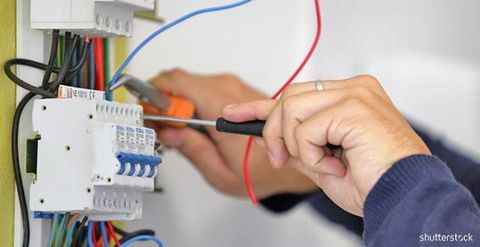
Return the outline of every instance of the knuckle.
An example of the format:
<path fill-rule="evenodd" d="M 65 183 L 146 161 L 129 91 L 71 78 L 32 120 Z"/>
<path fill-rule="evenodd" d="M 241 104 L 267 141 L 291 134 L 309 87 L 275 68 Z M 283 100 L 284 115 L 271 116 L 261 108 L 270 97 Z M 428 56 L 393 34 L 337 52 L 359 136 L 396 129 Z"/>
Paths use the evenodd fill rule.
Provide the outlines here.
<path fill-rule="evenodd" d="M 371 98 L 375 95 L 374 94 L 369 88 L 365 87 L 355 87 L 353 90 L 354 94 L 362 98 L 367 99 Z"/>
<path fill-rule="evenodd" d="M 296 108 L 296 101 L 291 97 L 287 97 L 287 98 L 283 100 L 281 104 L 282 104 L 282 113 L 286 115 L 290 114 L 294 112 Z"/>
<path fill-rule="evenodd" d="M 232 83 L 236 83 L 240 84 L 240 80 L 241 81 L 239 77 L 233 74 L 229 73 L 226 73 L 218 75 L 218 79 L 223 81 L 227 81 Z"/>
<path fill-rule="evenodd" d="M 372 76 L 374 75 L 367 74 L 362 75 L 358 76 L 358 80 L 359 78 L 362 82 L 372 85 L 378 85 L 379 83 L 379 82 L 376 77 Z"/>
<path fill-rule="evenodd" d="M 187 71 L 186 73 L 183 69 L 177 68 L 175 68 L 173 69 L 168 72 L 167 72 L 170 77 L 174 79 L 186 77 L 184 76 L 187 76 Z"/>
<path fill-rule="evenodd" d="M 288 86 L 284 91 L 282 95 L 282 99 L 283 98 L 287 97 L 295 93 L 297 87 L 299 86 L 295 84 L 292 84 Z"/>

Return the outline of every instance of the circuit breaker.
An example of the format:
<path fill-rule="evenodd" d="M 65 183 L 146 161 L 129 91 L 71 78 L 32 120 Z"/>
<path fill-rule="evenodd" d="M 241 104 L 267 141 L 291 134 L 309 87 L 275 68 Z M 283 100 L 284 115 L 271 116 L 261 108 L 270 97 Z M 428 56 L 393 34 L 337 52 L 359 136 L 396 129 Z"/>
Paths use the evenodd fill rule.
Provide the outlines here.
<path fill-rule="evenodd" d="M 141 10 L 154 10 L 154 0 L 31 0 L 31 28 L 47 30 L 58 29 L 72 32 L 80 34 L 89 34 L 93 36 L 112 36 L 116 35 L 130 37 L 132 33 L 133 17 L 134 11 Z"/>
<path fill-rule="evenodd" d="M 143 110 L 139 105 L 115 103 L 103 100 L 103 92 L 76 88 L 62 87 L 59 92 L 61 98 L 35 100 L 32 115 L 33 127 L 37 137 L 35 179 L 31 185 L 30 200 L 30 210 L 44 212 L 76 212 L 89 215 L 92 220 L 123 220 L 140 219 L 142 211 L 142 193 L 154 190 L 154 180 L 162 158 L 155 155 L 155 130 L 143 127 Z"/>

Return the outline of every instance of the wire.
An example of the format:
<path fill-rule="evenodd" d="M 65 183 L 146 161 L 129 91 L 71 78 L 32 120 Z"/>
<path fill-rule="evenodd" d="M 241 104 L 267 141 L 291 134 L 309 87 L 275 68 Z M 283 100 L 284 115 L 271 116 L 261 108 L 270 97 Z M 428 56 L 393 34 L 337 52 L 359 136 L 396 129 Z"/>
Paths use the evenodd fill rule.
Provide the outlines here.
<path fill-rule="evenodd" d="M 51 227 L 50 235 L 48 241 L 47 246 L 50 247 L 52 243 L 53 237 L 54 239 L 55 231 L 57 226 L 58 220 L 59 215 L 58 214 L 54 214 L 52 222 Z"/>
<path fill-rule="evenodd" d="M 117 236 L 113 226 L 111 222 L 107 222 L 107 224 L 108 230 L 114 241 L 116 246 L 120 247 L 121 245 L 121 244 Z"/>
<path fill-rule="evenodd" d="M 34 86 L 24 81 L 16 76 L 11 69 L 12 66 L 22 64 L 19 62 L 23 62 L 27 63 L 31 62 L 30 60 L 22 59 L 12 59 L 7 61 L 4 65 L 4 69 L 5 73 L 10 80 L 19 86 L 35 94 L 37 94 L 47 98 L 53 98 L 57 96 L 53 93 L 41 88 L 37 87 Z"/>
<path fill-rule="evenodd" d="M 89 49 L 89 64 L 88 62 L 89 68 L 88 66 L 89 74 L 89 78 L 88 88 L 91 89 L 95 89 L 95 83 L 96 85 L 95 78 L 95 66 L 94 49 L 95 45 L 92 41 L 92 43 Z"/>
<path fill-rule="evenodd" d="M 51 49 L 51 50 L 48 63 L 47 66 L 43 79 L 42 83 L 42 87 L 46 87 L 49 81 L 54 65 L 58 43 L 59 41 L 59 30 L 53 30 L 52 34 Z"/>
<path fill-rule="evenodd" d="M 23 238 L 22 247 L 29 247 L 30 235 L 30 231 L 27 205 L 22 178 L 19 158 L 18 149 L 18 141 L 19 125 L 21 117 L 23 110 L 28 102 L 36 95 L 30 92 L 22 98 L 15 111 L 12 126 L 12 140 L 11 145 L 13 164 L 14 174 L 18 197 L 19 202 L 21 211 L 22 218 L 23 234 Z"/>
<path fill-rule="evenodd" d="M 163 247 L 161 240 L 155 237 L 147 235 L 141 235 L 130 239 L 122 244 L 121 247 L 126 247 L 136 242 L 141 241 L 152 241 L 156 243 L 158 247 Z"/>
<path fill-rule="evenodd" d="M 69 220 L 71 214 L 68 211 L 64 216 L 60 224 L 60 226 L 57 230 L 55 241 L 55 246 L 60 246 L 62 239 L 63 238 L 66 231 L 66 227 Z"/>
<path fill-rule="evenodd" d="M 72 236 L 75 230 L 77 223 L 78 214 L 76 214 L 76 216 L 74 215 L 75 218 L 74 219 L 71 223 L 67 225 L 68 230 L 66 235 L 65 240 L 61 241 L 62 245 L 67 246 L 71 246 L 72 240 Z M 64 243 L 66 244 L 63 244 Z"/>
<path fill-rule="evenodd" d="M 319 0 L 314 0 L 315 6 L 317 27 L 315 37 L 310 49 L 305 57 L 299 66 L 286 82 L 283 85 L 272 97 L 272 99 L 276 99 L 293 81 L 303 69 L 313 54 L 319 42 L 322 30 L 321 12 Z M 253 186 L 251 182 L 249 171 L 249 163 L 250 153 L 253 141 L 253 137 L 249 137 L 245 149 L 243 164 L 244 181 L 251 201 L 253 205 L 257 205 L 257 200 L 255 195 Z"/>
<path fill-rule="evenodd" d="M 63 65 L 61 67 L 59 72 L 58 72 L 56 80 L 50 84 L 49 90 L 53 92 L 55 91 L 62 82 L 64 82 L 65 77 L 67 74 L 68 70 L 70 67 L 70 63 L 74 49 L 68 49 L 70 50 L 66 51 L 65 58 Z M 73 39 L 73 44 L 70 46 L 74 47 L 76 46 L 79 40 L 79 36 L 74 34 Z"/>
<path fill-rule="evenodd" d="M 101 38 L 94 38 L 93 43 L 94 41 L 94 49 L 95 69 L 96 80 L 95 89 L 98 90 L 102 90 L 102 92 L 105 88 L 104 63 L 104 56 L 103 39 Z"/>
<path fill-rule="evenodd" d="M 72 231 L 73 231 L 73 227 L 75 226 L 75 223 L 79 215 L 77 214 L 79 213 L 74 213 L 69 219 L 68 217 L 68 222 L 67 220 L 65 226 L 62 230 L 62 233 L 60 237 L 60 241 L 58 246 L 62 246 L 65 241 L 65 240 L 67 237 L 67 233 Z M 70 237 L 71 237 L 71 233 L 70 232 Z M 71 227 L 72 229 L 70 229 Z"/>
<path fill-rule="evenodd" d="M 104 50 L 104 78 L 106 85 L 105 83 L 105 88 L 108 88 L 110 84 L 110 49 L 109 40 L 108 38 L 104 38 L 103 40 Z M 107 91 L 109 92 L 106 92 L 106 98 L 108 101 L 112 101 L 113 94 L 111 91 Z"/>
<path fill-rule="evenodd" d="M 95 247 L 94 242 L 93 236 L 94 234 L 94 227 L 93 229 L 94 222 L 90 222 L 88 223 L 87 234 L 87 241 L 88 247 Z"/>
<path fill-rule="evenodd" d="M 100 227 L 100 231 L 102 236 L 104 246 L 107 247 L 109 246 L 107 233 L 106 229 L 105 222 L 99 222 Z"/>
<path fill-rule="evenodd" d="M 230 4 L 214 7 L 206 8 L 194 11 L 183 16 L 170 23 L 169 23 L 162 27 L 157 30 L 151 34 L 136 47 L 128 56 L 114 75 L 109 85 L 109 92 L 120 77 L 123 72 L 137 54 L 141 50 L 150 42 L 155 38 L 162 33 L 183 22 L 195 16 L 211 12 L 214 12 L 226 10 L 244 5 L 252 1 L 253 0 L 243 0 L 238 2 Z"/>
<path fill-rule="evenodd" d="M 81 233 L 84 228 L 84 226 L 88 220 L 88 216 L 84 216 L 82 220 L 78 226 L 77 229 L 73 235 L 72 242 L 75 247 L 76 245 L 78 240 Z"/>
<path fill-rule="evenodd" d="M 151 230 L 145 229 L 143 230 L 138 230 L 130 233 L 124 236 L 121 240 L 121 242 L 122 244 L 131 239 L 140 236 L 148 235 L 150 236 L 154 236 L 155 234 L 155 232 Z"/>

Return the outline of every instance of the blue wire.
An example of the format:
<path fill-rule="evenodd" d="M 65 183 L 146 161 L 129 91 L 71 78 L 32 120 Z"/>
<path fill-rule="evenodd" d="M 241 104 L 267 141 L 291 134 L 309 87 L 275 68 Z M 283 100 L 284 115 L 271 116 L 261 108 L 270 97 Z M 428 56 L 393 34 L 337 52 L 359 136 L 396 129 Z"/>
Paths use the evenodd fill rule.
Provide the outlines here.
<path fill-rule="evenodd" d="M 58 218 L 59 216 L 58 214 L 54 214 L 52 223 L 50 235 L 48 241 L 48 245 L 46 246 L 51 246 L 51 244 L 53 240 L 57 226 L 58 222 Z"/>
<path fill-rule="evenodd" d="M 147 235 L 141 235 L 132 238 L 128 240 L 122 244 L 121 243 L 121 247 L 126 247 L 136 242 L 140 241 L 149 240 L 155 242 L 158 246 L 159 247 L 163 247 L 161 240 L 153 236 Z"/>
<path fill-rule="evenodd" d="M 105 247 L 109 246 L 107 234 L 105 224 L 105 222 L 99 222 L 100 226 L 100 232 L 101 232 L 104 244 Z"/>
<path fill-rule="evenodd" d="M 93 244 L 92 236 L 93 222 L 90 221 L 88 224 L 87 233 L 87 239 L 88 247 L 94 247 L 94 242 Z"/>
<path fill-rule="evenodd" d="M 144 40 L 131 52 L 127 58 L 116 72 L 113 77 L 110 84 L 109 90 L 111 90 L 125 69 L 141 49 L 151 41 L 157 36 L 162 33 L 179 24 L 195 16 L 210 12 L 215 12 L 229 9 L 241 6 L 252 1 L 253 0 L 243 0 L 238 2 L 231 4 L 221 6 L 206 8 L 194 11 L 181 17 L 173 22 L 167 24 L 154 32 L 150 35 Z"/>

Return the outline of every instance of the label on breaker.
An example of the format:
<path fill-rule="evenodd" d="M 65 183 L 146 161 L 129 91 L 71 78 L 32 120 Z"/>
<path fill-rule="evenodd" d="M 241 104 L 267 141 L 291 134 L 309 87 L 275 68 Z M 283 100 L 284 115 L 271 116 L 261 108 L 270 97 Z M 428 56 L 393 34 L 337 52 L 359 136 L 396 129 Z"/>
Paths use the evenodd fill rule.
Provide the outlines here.
<path fill-rule="evenodd" d="M 100 101 L 104 100 L 106 94 L 102 91 L 86 89 L 61 85 L 60 86 L 58 90 L 58 97 L 60 98 L 79 99 L 77 98 L 91 100 Z"/>

